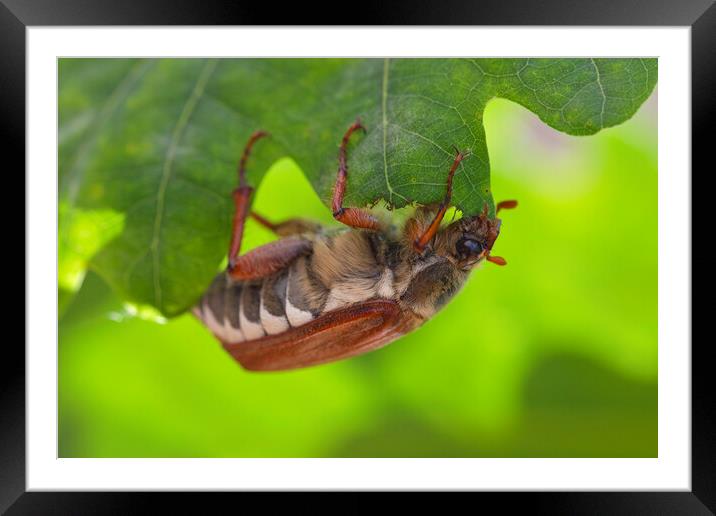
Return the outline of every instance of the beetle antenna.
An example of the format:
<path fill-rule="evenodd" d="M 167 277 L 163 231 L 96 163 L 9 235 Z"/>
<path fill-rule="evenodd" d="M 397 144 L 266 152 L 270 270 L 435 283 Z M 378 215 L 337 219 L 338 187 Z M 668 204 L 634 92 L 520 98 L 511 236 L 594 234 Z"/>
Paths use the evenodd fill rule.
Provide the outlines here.
<path fill-rule="evenodd" d="M 502 209 L 513 209 L 517 207 L 518 203 L 516 200 L 506 200 L 498 203 L 496 207 L 496 215 Z"/>
<path fill-rule="evenodd" d="M 503 258 L 498 256 L 486 255 L 486 260 L 500 266 L 503 266 L 507 264 L 506 260 Z"/>

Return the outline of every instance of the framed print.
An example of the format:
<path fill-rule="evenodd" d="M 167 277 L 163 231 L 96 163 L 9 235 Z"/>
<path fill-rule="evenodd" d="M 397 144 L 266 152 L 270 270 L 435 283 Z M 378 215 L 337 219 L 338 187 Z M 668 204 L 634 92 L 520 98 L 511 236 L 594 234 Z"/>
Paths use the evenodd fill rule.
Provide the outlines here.
<path fill-rule="evenodd" d="M 708 1 L 645 9 L 637 2 L 609 6 L 522 5 L 495 2 L 494 9 L 455 4 L 455 9 L 382 9 L 383 27 L 357 13 L 358 26 L 248 26 L 262 10 L 228 4 L 170 9 L 161 2 L 115 6 L 66 2 L 5 2 L 1 9 L 5 52 L 2 77 L 5 139 L 26 170 L 26 349 L 11 348 L 5 380 L 0 507 L 10 514 L 68 512 L 83 504 L 93 512 L 125 512 L 139 491 L 501 491 L 500 500 L 520 491 L 538 512 L 707 514 L 714 511 L 713 397 L 707 383 L 706 341 L 692 334 L 692 223 L 691 168 L 703 161 L 712 107 L 715 11 Z"/>

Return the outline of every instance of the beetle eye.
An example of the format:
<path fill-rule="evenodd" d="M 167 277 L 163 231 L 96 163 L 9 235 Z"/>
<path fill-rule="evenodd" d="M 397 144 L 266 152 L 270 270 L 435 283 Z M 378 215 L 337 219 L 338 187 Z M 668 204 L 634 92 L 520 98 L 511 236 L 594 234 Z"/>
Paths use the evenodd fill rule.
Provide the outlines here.
<path fill-rule="evenodd" d="M 463 238 L 458 241 L 457 246 L 457 250 L 460 255 L 465 256 L 475 255 L 479 254 L 484 250 L 484 246 L 478 241 L 473 239 Z"/>

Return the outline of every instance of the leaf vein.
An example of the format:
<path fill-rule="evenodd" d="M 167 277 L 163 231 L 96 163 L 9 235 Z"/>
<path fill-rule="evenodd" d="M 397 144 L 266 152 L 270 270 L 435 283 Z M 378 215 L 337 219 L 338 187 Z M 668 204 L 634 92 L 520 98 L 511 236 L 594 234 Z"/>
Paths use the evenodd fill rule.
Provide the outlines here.
<path fill-rule="evenodd" d="M 172 170 L 178 147 L 191 117 L 198 103 L 202 96 L 207 83 L 216 67 L 218 61 L 210 58 L 205 64 L 193 88 L 189 97 L 185 103 L 175 126 L 166 152 L 162 170 L 162 174 L 156 198 L 156 212 L 153 227 L 153 234 L 149 249 L 152 254 L 152 272 L 154 289 L 155 305 L 161 309 L 162 305 L 162 295 L 159 269 L 160 265 L 160 245 L 161 227 L 163 219 L 166 192 L 169 180 L 172 174 Z"/>
<path fill-rule="evenodd" d="M 594 59 L 590 57 L 590 60 L 594 67 L 596 74 L 596 81 L 600 89 L 602 96 L 602 101 L 600 113 L 600 128 L 604 128 L 604 118 L 606 102 L 607 97 L 606 96 L 604 88 L 602 84 L 601 79 L 600 72 Z"/>
<path fill-rule="evenodd" d="M 389 204 L 392 204 L 392 199 L 394 194 L 402 198 L 407 201 L 405 197 L 395 192 L 389 181 L 387 157 L 387 135 L 388 123 L 387 112 L 388 90 L 389 68 L 389 58 L 385 58 L 383 64 L 383 73 L 381 98 L 382 112 L 382 124 L 383 132 L 382 136 L 383 152 L 384 176 L 387 188 L 389 192 Z"/>

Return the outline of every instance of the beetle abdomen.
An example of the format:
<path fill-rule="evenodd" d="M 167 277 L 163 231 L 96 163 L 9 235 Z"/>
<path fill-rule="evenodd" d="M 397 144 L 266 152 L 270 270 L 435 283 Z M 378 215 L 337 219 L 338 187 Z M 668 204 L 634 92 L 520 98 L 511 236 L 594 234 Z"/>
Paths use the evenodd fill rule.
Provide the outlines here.
<path fill-rule="evenodd" d="M 224 272 L 218 274 L 205 294 L 192 311 L 221 342 L 241 342 L 279 333 L 289 328 L 289 324 L 285 314 L 285 290 L 283 295 L 276 295 L 275 290 L 277 285 L 283 283 L 285 289 L 285 278 L 289 270 L 284 270 L 282 274 L 275 275 L 256 281 L 237 281 L 232 279 Z"/>
<path fill-rule="evenodd" d="M 387 259 L 395 249 L 375 240 L 376 236 L 370 233 L 352 231 L 340 233 L 324 239 L 315 240 L 312 254 L 299 257 L 283 270 L 266 277 L 249 281 L 234 280 L 225 272 L 219 273 L 205 294 L 194 309 L 194 314 L 223 342 L 237 343 L 282 333 L 291 328 L 301 326 L 328 312 L 370 299 L 395 297 L 392 263 Z"/>
<path fill-rule="evenodd" d="M 265 332 L 269 335 L 279 334 L 287 330 L 290 326 L 286 316 L 285 305 L 285 301 L 288 278 L 288 271 L 286 270 L 278 274 L 272 275 L 264 280 L 260 294 L 260 319 Z"/>
<path fill-rule="evenodd" d="M 207 291 L 193 311 L 221 341 L 234 343 L 258 339 L 268 335 L 280 334 L 290 328 L 300 326 L 313 320 L 325 311 L 330 290 L 318 280 L 312 272 L 311 256 L 299 258 L 284 270 L 264 278 L 248 281 L 238 281 L 233 279 L 225 272 L 218 274 Z"/>

